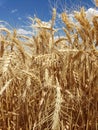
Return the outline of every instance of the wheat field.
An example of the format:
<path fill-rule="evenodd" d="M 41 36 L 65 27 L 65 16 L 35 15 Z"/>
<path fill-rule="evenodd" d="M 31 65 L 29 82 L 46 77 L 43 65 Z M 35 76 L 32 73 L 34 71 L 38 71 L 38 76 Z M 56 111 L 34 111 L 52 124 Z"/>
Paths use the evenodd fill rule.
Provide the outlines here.
<path fill-rule="evenodd" d="M 85 9 L 81 8 L 80 12 L 74 12 L 74 18 L 78 24 L 70 21 L 67 13 L 63 12 L 61 14 L 61 19 L 64 24 L 62 30 L 66 34 L 62 37 L 55 38 L 55 33 L 59 30 L 54 28 L 57 13 L 55 8 L 53 12 L 51 20 L 51 27 L 44 26 L 41 20 L 37 16 L 34 20 L 35 26 L 32 19 L 32 26 L 38 29 L 37 35 L 31 37 L 27 36 L 19 35 L 15 29 L 12 32 L 6 28 L 0 28 L 0 130 L 98 130 L 98 46 L 98 16 L 94 16 L 90 22 L 86 17 Z"/>

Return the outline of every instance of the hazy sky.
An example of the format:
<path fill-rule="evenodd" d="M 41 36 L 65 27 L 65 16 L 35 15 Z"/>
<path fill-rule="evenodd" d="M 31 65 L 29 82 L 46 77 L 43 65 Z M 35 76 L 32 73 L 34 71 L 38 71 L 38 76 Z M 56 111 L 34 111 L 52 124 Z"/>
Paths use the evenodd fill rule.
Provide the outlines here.
<path fill-rule="evenodd" d="M 0 20 L 2 20 L 6 21 L 13 26 L 16 27 L 23 25 L 27 25 L 28 23 L 27 17 L 32 16 L 33 18 L 34 14 L 40 18 L 45 21 L 48 21 L 50 19 L 51 15 L 51 7 L 55 6 L 56 8 L 57 6 L 58 11 L 61 11 L 63 9 L 69 9 L 67 10 L 72 11 L 72 9 L 78 9 L 79 7 L 84 5 L 87 8 L 94 7 L 93 0 L 0 0 Z"/>

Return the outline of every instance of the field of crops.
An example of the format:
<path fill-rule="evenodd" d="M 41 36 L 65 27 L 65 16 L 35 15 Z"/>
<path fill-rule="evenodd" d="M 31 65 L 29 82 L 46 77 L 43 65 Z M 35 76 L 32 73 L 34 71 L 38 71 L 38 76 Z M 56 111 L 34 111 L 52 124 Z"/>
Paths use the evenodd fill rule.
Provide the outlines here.
<path fill-rule="evenodd" d="M 86 14 L 84 8 L 81 8 L 80 12 L 74 12 L 74 18 L 75 22 L 70 21 L 68 15 L 64 12 L 61 13 L 61 19 L 64 24 L 62 31 L 66 34 L 62 37 L 55 37 L 55 33 L 59 30 L 54 27 L 56 16 L 56 9 L 53 9 L 52 20 L 51 18 L 50 26 L 46 26 L 39 18 L 35 17 L 34 22 L 33 27 L 37 29 L 37 34 L 31 37 L 27 36 L 19 35 L 16 30 L 11 31 L 6 28 L 0 28 L 0 130 L 98 130 L 98 48 L 98 15 L 93 17 L 90 22 L 86 17 Z"/>

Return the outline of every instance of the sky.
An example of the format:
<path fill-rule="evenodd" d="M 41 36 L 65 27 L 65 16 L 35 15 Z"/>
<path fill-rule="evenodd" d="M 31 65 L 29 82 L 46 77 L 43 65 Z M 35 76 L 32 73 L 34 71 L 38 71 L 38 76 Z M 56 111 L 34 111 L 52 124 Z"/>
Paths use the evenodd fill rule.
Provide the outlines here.
<path fill-rule="evenodd" d="M 42 19 L 47 21 L 49 18 L 50 16 L 49 7 L 50 9 L 48 0 L 0 0 L 0 20 L 3 20 L 8 22 L 13 26 L 19 26 L 21 24 L 26 24 L 27 21 L 26 20 L 29 16 L 33 17 L 35 13 L 39 18 L 44 18 Z"/>
<path fill-rule="evenodd" d="M 0 0 L 0 21 L 5 21 L 9 23 L 13 28 L 22 28 L 24 26 L 28 26 L 30 23 L 28 19 L 28 17 L 34 17 L 35 14 L 38 18 L 39 18 L 44 21 L 49 21 L 51 18 L 52 7 L 58 8 L 57 9 L 57 11 L 60 12 L 63 10 L 68 10 L 70 12 L 73 10 L 78 9 L 82 6 L 83 6 L 87 9 L 91 8 L 95 8 L 95 6 L 93 0 Z"/>

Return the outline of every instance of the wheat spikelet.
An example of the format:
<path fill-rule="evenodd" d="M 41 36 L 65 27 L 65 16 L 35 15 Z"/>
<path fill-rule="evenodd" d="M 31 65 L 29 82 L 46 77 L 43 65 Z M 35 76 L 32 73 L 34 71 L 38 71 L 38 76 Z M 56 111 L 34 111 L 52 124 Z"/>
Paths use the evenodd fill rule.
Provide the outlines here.
<path fill-rule="evenodd" d="M 98 16 L 95 16 L 93 19 L 94 28 L 95 32 L 96 42 L 96 46 L 98 46 Z"/>
<path fill-rule="evenodd" d="M 51 86 L 52 84 L 52 80 L 49 76 L 49 71 L 46 67 L 45 72 L 45 85 L 47 86 Z"/>
<path fill-rule="evenodd" d="M 11 78 L 9 81 L 7 81 L 0 91 L 0 95 L 2 95 L 4 91 L 8 88 L 12 80 Z"/>
<path fill-rule="evenodd" d="M 0 57 L 2 57 L 4 52 L 4 41 L 1 41 L 1 45 L 0 52 Z"/>
<path fill-rule="evenodd" d="M 12 53 L 8 55 L 6 55 L 8 54 L 4 55 L 3 67 L 2 70 L 3 74 L 7 72 L 11 63 L 11 59 L 13 58 L 13 53 Z"/>
<path fill-rule="evenodd" d="M 51 34 L 51 37 L 49 43 L 49 48 L 50 52 L 52 52 L 54 41 L 54 34 L 53 27 L 55 23 L 56 17 L 56 10 L 57 9 L 53 8 L 52 20 L 51 25 L 51 32 L 50 30 Z"/>
<path fill-rule="evenodd" d="M 62 102 L 61 89 L 57 78 L 56 80 L 57 84 L 56 85 L 56 89 L 55 87 L 56 91 L 56 97 L 55 104 L 55 108 L 53 116 L 53 119 L 52 130 L 59 130 L 60 128 L 60 119 L 59 115 L 61 110 L 61 104 Z"/>
<path fill-rule="evenodd" d="M 26 87 L 24 91 L 22 96 L 23 100 L 24 101 L 25 101 L 27 90 L 28 89 L 30 89 L 31 84 L 31 80 L 30 76 L 28 76 L 26 82 Z"/>
<path fill-rule="evenodd" d="M 94 0 L 96 7 L 98 7 L 98 0 Z"/>
<path fill-rule="evenodd" d="M 72 30 L 74 26 L 75 25 L 71 22 L 70 22 L 66 13 L 63 13 L 61 14 L 62 20 L 65 24 L 67 29 L 70 30 Z"/>
<path fill-rule="evenodd" d="M 77 27 L 77 30 L 79 34 L 83 41 L 87 41 L 86 40 L 85 34 L 81 28 Z"/>
<path fill-rule="evenodd" d="M 80 14 L 79 12 L 76 12 L 74 16 L 75 18 L 76 19 L 77 19 L 82 26 L 83 27 L 85 28 L 83 29 L 90 29 L 90 24 L 88 20 L 87 20 L 85 16 L 86 16 L 84 9 L 85 8 L 81 8 Z"/>
<path fill-rule="evenodd" d="M 65 32 L 68 39 L 69 44 L 72 44 L 72 41 L 70 33 L 65 29 L 64 28 L 64 32 Z"/>
<path fill-rule="evenodd" d="M 52 20 L 51 29 L 53 28 L 56 17 L 56 10 L 57 9 L 53 8 Z"/>
<path fill-rule="evenodd" d="M 59 57 L 56 53 L 52 53 L 53 54 L 38 55 L 40 56 L 35 57 L 34 61 L 37 65 L 41 65 L 45 68 L 43 69 L 51 67 L 55 67 L 59 66 L 58 60 L 59 62 Z"/>
<path fill-rule="evenodd" d="M 22 57 L 25 63 L 25 59 L 27 55 L 27 52 L 26 54 L 24 49 L 20 44 L 19 39 L 18 41 L 15 37 L 13 40 L 13 41 L 18 49 L 22 55 Z"/>
<path fill-rule="evenodd" d="M 29 72 L 25 70 L 22 70 L 22 72 L 32 77 L 32 79 L 34 83 L 35 84 L 39 87 L 43 86 L 41 84 L 41 83 L 40 79 L 34 74 Z M 30 81 L 30 79 L 28 79 L 27 82 L 27 86 L 31 84 Z"/>
<path fill-rule="evenodd" d="M 77 85 L 78 84 L 79 86 L 80 79 L 79 81 L 79 76 L 74 70 L 73 73 L 74 79 Z"/>

